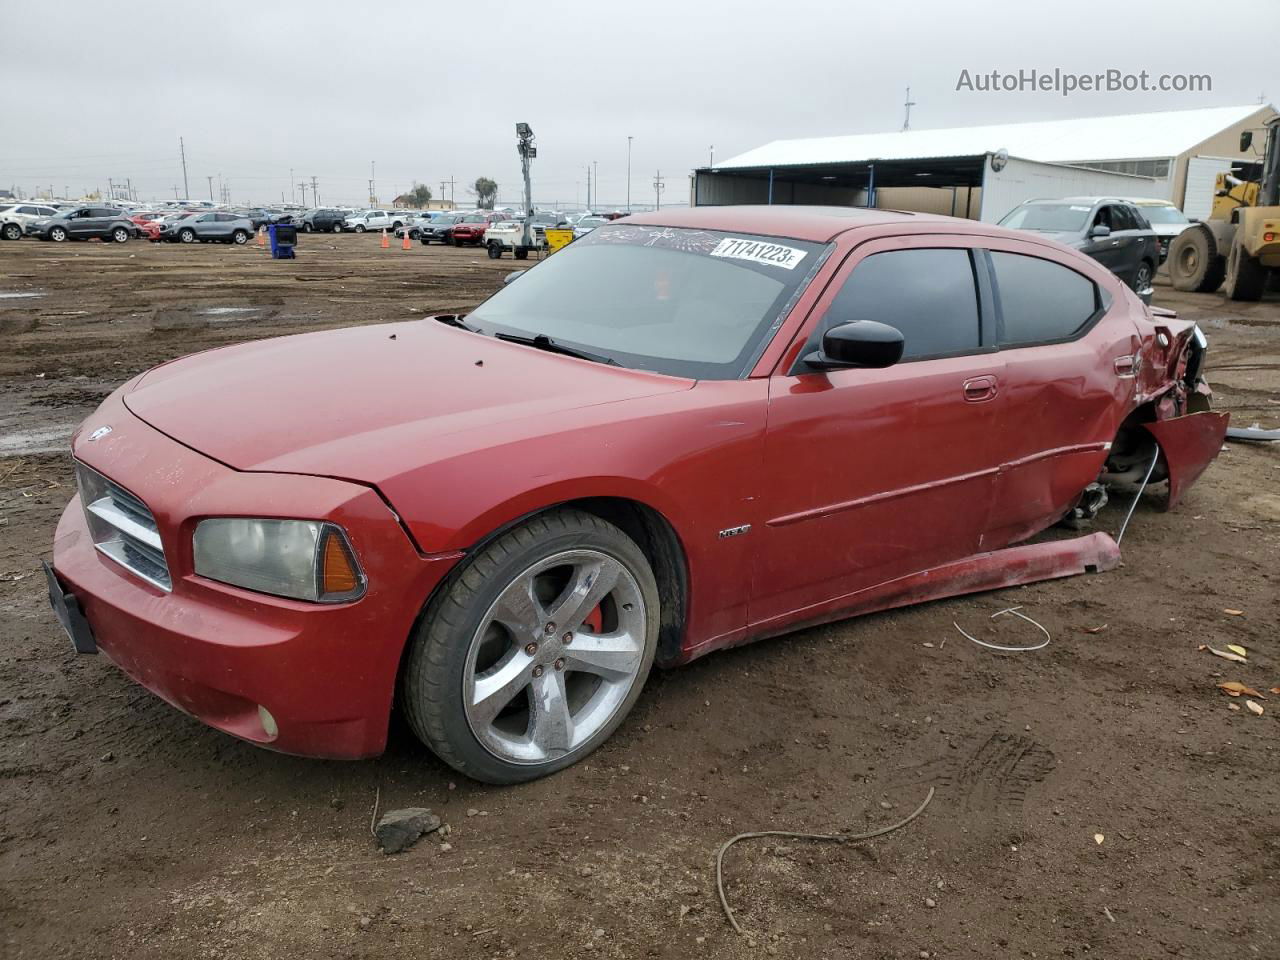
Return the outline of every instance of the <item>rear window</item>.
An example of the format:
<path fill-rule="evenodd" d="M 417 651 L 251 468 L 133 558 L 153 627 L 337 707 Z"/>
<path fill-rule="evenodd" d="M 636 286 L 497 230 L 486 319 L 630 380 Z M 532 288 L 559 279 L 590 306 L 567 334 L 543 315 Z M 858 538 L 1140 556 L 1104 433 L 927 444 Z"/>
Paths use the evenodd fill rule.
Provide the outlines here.
<path fill-rule="evenodd" d="M 845 282 L 827 314 L 826 326 L 868 320 L 887 324 L 898 329 L 904 336 L 903 361 L 976 352 L 981 346 L 977 288 L 969 249 L 912 249 L 873 254 L 861 261 Z"/>
<path fill-rule="evenodd" d="M 1067 340 L 1081 332 L 1092 320 L 1099 307 L 1098 293 L 1094 283 L 1082 275 L 1057 263 L 1032 256 L 992 251 L 990 255 L 994 272 L 995 291 L 1001 319 L 1001 344 L 1006 345 L 1026 345 Z"/>

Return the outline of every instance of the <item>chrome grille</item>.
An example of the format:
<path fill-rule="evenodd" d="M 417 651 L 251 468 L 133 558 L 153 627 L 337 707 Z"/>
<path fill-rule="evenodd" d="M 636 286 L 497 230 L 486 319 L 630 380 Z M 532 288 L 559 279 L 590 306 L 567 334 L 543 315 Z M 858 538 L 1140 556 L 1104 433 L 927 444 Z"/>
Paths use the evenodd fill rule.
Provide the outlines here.
<path fill-rule="evenodd" d="M 110 479 L 81 463 L 76 463 L 76 475 L 82 503 L 95 547 L 106 556 L 128 569 L 142 579 L 166 591 L 171 590 L 172 584 L 156 522 L 150 510 L 142 500 Z"/>

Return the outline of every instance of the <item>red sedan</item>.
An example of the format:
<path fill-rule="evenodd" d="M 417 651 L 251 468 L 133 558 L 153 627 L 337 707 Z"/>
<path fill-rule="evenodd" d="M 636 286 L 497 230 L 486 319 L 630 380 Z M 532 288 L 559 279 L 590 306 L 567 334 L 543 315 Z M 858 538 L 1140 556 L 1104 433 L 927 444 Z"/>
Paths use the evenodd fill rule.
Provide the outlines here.
<path fill-rule="evenodd" d="M 485 232 L 490 224 L 508 219 L 507 215 L 500 213 L 477 213 L 463 216 L 462 219 L 447 229 L 444 234 L 445 242 L 458 246 L 462 246 L 466 244 L 479 245 L 483 243 Z"/>
<path fill-rule="evenodd" d="M 530 780 L 579 760 L 609 736 L 636 702 L 652 663 L 668 666 L 800 626 L 934 598 L 1114 567 L 1119 548 L 1105 532 L 1027 542 L 1058 521 L 1087 524 L 1105 503 L 1107 483 L 1159 483 L 1171 507 L 1214 457 L 1227 417 L 1208 411 L 1204 338 L 1193 324 L 1148 308 L 1106 268 L 1063 246 L 981 223 L 884 211 L 756 206 L 666 210 L 603 226 L 509 283 L 472 313 L 248 343 L 169 362 L 124 384 L 73 437 L 80 491 L 61 517 L 49 577 L 52 604 L 79 650 L 100 651 L 148 689 L 219 730 L 289 753 L 355 758 L 381 752 L 395 701 L 424 742 L 461 772 L 492 783 Z"/>
<path fill-rule="evenodd" d="M 139 228 L 139 235 L 153 241 L 158 240 L 160 232 L 159 225 L 161 220 L 171 214 L 167 212 L 144 212 L 132 214 L 128 219 Z"/>

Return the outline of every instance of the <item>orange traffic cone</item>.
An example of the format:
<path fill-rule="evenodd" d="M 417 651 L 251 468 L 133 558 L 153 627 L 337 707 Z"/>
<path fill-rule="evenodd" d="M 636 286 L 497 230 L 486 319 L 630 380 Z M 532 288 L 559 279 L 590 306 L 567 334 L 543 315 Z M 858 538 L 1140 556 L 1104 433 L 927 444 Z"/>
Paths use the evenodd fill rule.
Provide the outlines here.
<path fill-rule="evenodd" d="M 404 228 L 402 243 L 402 249 L 407 251 L 411 249 L 411 243 L 407 227 Z"/>
<path fill-rule="evenodd" d="M 266 237 L 265 228 L 260 227 L 257 234 L 257 246 L 261 248 L 266 246 Z"/>
<path fill-rule="evenodd" d="M 381 247 L 384 249 L 388 249 L 390 245 L 387 234 L 384 227 L 381 232 Z"/>

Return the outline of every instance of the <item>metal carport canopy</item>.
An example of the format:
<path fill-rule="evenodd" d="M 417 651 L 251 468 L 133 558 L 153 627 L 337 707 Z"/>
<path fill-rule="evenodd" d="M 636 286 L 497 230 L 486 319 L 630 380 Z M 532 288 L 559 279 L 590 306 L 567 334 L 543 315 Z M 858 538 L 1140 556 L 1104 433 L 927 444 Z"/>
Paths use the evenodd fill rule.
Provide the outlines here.
<path fill-rule="evenodd" d="M 826 162 L 750 167 L 705 167 L 695 171 L 700 175 L 709 174 L 719 177 L 741 177 L 757 180 L 772 177 L 776 181 L 862 188 L 877 187 L 981 187 L 987 154 L 975 155 L 925 158 L 883 159 L 870 158 L 851 162 Z"/>

